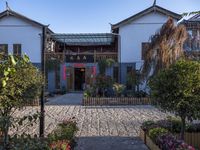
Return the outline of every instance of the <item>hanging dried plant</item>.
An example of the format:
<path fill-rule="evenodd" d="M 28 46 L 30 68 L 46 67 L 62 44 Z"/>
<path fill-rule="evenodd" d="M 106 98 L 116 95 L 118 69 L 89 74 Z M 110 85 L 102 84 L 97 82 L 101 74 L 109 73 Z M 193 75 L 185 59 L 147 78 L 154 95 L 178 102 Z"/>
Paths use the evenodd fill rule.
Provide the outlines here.
<path fill-rule="evenodd" d="M 185 26 L 181 25 L 176 26 L 173 19 L 169 18 L 168 20 L 155 35 L 151 37 L 151 42 L 146 53 L 144 57 L 144 64 L 142 70 L 143 76 L 146 80 L 147 79 L 151 76 L 159 72 L 161 69 L 169 67 L 174 62 L 183 55 L 183 45 L 185 41 L 187 38 L 187 32 Z"/>

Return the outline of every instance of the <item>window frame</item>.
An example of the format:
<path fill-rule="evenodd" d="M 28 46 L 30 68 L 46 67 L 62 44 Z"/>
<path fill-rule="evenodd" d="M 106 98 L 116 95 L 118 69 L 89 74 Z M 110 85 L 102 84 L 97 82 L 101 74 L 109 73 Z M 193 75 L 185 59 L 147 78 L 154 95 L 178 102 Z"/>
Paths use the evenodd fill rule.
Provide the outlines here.
<path fill-rule="evenodd" d="M 16 43 L 17 44 L 13 44 L 13 55 L 20 56 L 22 55 L 22 44 Z M 15 46 L 17 46 L 17 49 L 15 49 Z M 18 46 L 19 46 L 19 47 L 18 48 Z"/>
<path fill-rule="evenodd" d="M 7 47 L 4 49 L 3 50 L 5 54 L 2 55 L 8 55 L 8 44 L 0 44 L 0 47 L 3 46 Z M 1 50 L 0 48 L 0 52 L 1 54 Z"/>

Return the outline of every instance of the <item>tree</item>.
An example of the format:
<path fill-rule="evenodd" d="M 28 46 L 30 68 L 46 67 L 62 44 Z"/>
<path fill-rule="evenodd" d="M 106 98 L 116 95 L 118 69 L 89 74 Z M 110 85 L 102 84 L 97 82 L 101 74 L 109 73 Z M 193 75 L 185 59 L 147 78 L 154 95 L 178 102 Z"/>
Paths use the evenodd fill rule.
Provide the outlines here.
<path fill-rule="evenodd" d="M 112 86 L 113 82 L 112 78 L 111 77 L 106 75 L 106 69 L 112 67 L 112 65 L 116 62 L 112 59 L 111 58 L 107 59 L 103 59 L 98 62 L 99 72 L 99 73 L 96 77 L 96 86 L 98 89 L 98 93 L 99 91 L 100 95 L 105 96 L 105 94 L 106 90 Z"/>
<path fill-rule="evenodd" d="M 108 59 L 103 59 L 98 62 L 99 70 L 99 74 L 104 75 L 105 75 L 106 71 L 107 68 L 112 67 L 112 65 L 116 62 L 112 59 L 110 58 Z"/>
<path fill-rule="evenodd" d="M 148 48 L 144 57 L 144 63 L 142 71 L 144 76 L 147 80 L 150 76 L 154 75 L 164 68 L 167 68 L 183 55 L 183 48 L 182 48 L 184 43 L 187 38 L 187 32 L 184 26 L 185 25 L 180 25 L 176 26 L 172 18 L 169 18 L 168 20 L 162 27 L 155 35 L 151 37 L 151 42 Z"/>
<path fill-rule="evenodd" d="M 200 66 L 200 62 L 194 61 L 179 60 L 178 62 L 172 65 L 167 69 L 164 70 L 160 72 L 154 77 L 150 80 L 150 84 L 151 92 L 155 105 L 162 109 L 162 110 L 169 111 L 173 113 L 174 113 L 180 117 L 182 122 L 181 133 L 181 138 L 184 139 L 184 136 L 186 119 L 191 121 L 200 117 Z"/>
<path fill-rule="evenodd" d="M 100 74 L 96 76 L 96 84 L 95 84 L 98 89 L 98 93 L 99 91 L 101 96 L 105 96 L 105 93 L 107 89 L 112 87 L 113 83 L 113 81 L 111 77 L 109 76 L 104 75 Z"/>
<path fill-rule="evenodd" d="M 3 133 L 3 143 L 4 143 L 3 147 L 5 150 L 9 142 L 9 138 L 8 134 L 10 127 L 15 127 L 16 123 L 21 124 L 27 119 L 31 121 L 35 118 L 36 120 L 36 116 L 28 116 L 20 118 L 14 118 L 13 115 L 16 110 L 22 108 L 32 101 L 38 98 L 43 82 L 42 76 L 38 69 L 32 65 L 29 61 L 29 58 L 25 55 L 22 57 L 17 57 L 19 58 L 10 55 L 4 62 L 0 63 L 0 81 L 1 79 L 0 86 L 0 128 Z"/>
<path fill-rule="evenodd" d="M 141 75 L 139 71 L 135 70 L 131 70 L 128 74 L 127 76 L 127 80 L 128 84 L 134 87 L 134 92 L 135 90 L 135 85 L 136 87 L 136 91 L 139 92 L 139 86 L 141 82 Z"/>

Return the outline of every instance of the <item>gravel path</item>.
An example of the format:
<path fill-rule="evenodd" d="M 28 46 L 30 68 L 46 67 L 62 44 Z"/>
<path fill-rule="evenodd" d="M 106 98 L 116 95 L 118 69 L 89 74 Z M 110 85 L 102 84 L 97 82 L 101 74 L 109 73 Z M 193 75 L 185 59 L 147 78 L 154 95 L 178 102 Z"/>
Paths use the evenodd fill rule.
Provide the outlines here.
<path fill-rule="evenodd" d="M 63 105 L 57 106 L 46 106 L 45 109 L 46 116 L 45 119 L 45 134 L 49 133 L 55 128 L 58 123 L 67 118 L 76 117 L 78 122 L 79 130 L 77 134 L 78 139 L 78 143 L 77 150 L 113 150 L 111 149 L 120 150 L 145 150 L 147 149 L 138 137 L 139 133 L 139 128 L 142 122 L 146 120 L 157 120 L 166 117 L 166 115 L 155 108 L 151 106 L 114 106 L 92 107 L 88 107 L 77 105 Z M 33 112 L 39 111 L 39 107 L 27 107 L 26 109 L 16 112 L 16 116 L 21 116 L 25 114 L 35 113 Z M 36 134 L 40 131 L 38 129 L 39 123 L 30 128 L 21 128 L 19 132 L 27 131 L 32 134 Z M 13 130 L 11 133 L 15 132 Z"/>

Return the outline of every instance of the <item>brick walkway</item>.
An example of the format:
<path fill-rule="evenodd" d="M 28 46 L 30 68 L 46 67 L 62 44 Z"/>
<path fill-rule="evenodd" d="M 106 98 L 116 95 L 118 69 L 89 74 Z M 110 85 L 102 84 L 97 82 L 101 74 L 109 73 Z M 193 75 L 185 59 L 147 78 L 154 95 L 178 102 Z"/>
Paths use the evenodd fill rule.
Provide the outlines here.
<path fill-rule="evenodd" d="M 116 150 L 130 150 L 128 149 L 136 150 L 139 148 L 140 150 L 147 149 L 143 143 L 137 138 L 139 133 L 139 128 L 142 122 L 146 120 L 156 120 L 167 116 L 151 106 L 117 106 L 107 107 L 109 106 L 101 107 L 87 107 L 76 105 L 72 106 L 66 105 L 68 106 L 46 106 L 45 109 L 46 113 L 45 122 L 45 128 L 46 134 L 50 133 L 56 126 L 60 122 L 64 119 L 72 117 L 76 117 L 78 122 L 79 130 L 77 136 L 79 139 L 77 150 L 110 150 L 114 148 Z M 25 114 L 32 113 L 39 111 L 39 107 L 28 107 L 26 109 L 16 113 L 17 116 L 21 116 Z M 38 124 L 31 128 L 21 128 L 19 132 L 27 131 L 32 134 L 38 134 Z"/>

